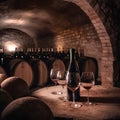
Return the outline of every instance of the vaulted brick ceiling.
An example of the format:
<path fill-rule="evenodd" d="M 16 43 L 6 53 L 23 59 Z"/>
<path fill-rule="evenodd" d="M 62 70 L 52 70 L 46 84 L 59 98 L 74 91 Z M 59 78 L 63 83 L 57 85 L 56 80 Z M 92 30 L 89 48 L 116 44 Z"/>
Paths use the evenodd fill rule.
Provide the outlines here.
<path fill-rule="evenodd" d="M 89 18 L 86 15 L 80 8 L 73 3 L 62 1 L 64 0 L 1 0 L 0 5 L 0 29 L 5 28 L 13 28 L 21 30 L 27 33 L 33 37 L 43 36 L 48 35 L 54 32 L 60 31 L 65 29 L 77 26 L 81 26 L 82 25 L 90 22 Z"/>

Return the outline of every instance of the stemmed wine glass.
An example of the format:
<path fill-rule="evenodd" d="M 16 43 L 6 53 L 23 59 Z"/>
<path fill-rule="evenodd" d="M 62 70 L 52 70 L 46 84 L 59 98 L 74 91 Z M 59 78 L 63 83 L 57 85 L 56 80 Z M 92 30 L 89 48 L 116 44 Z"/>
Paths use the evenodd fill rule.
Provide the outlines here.
<path fill-rule="evenodd" d="M 60 86 L 61 84 L 63 91 L 63 96 L 64 95 L 65 91 L 64 90 L 67 83 L 66 80 L 66 71 L 61 69 L 61 70 L 58 71 L 57 74 L 58 81 L 57 81 Z M 67 101 L 67 96 L 64 96 L 63 97 L 64 102 L 65 101 Z"/>
<path fill-rule="evenodd" d="M 59 69 L 56 68 L 51 68 L 51 70 L 50 70 L 50 78 L 54 82 L 55 86 L 57 86 L 57 81 L 58 81 L 57 74 Z M 59 91 L 57 91 L 57 89 L 56 89 L 56 91 L 52 92 L 52 94 L 56 94 L 56 95 L 59 95 L 63 93 Z M 57 88 L 57 87 L 56 88 Z"/>
<path fill-rule="evenodd" d="M 76 108 L 82 107 L 81 106 L 81 104 L 76 103 L 75 100 L 75 92 L 80 86 L 80 76 L 79 72 L 72 72 L 68 71 L 66 75 L 66 77 L 67 85 L 68 89 L 72 91 L 73 100 L 71 106 L 71 107 Z"/>
<path fill-rule="evenodd" d="M 94 74 L 93 72 L 83 72 L 81 76 L 80 85 L 88 91 L 88 93 L 86 105 L 92 105 L 92 104 L 89 99 L 89 93 L 90 89 L 94 86 L 95 83 Z"/>

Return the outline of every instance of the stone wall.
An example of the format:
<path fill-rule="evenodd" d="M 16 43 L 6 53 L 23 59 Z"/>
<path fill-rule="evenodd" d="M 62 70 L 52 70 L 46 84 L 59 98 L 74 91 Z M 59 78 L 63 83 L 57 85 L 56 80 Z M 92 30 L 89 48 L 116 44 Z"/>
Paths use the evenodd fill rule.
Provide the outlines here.
<path fill-rule="evenodd" d="M 120 59 L 120 55 L 118 51 L 120 51 L 120 44 L 119 46 L 120 40 L 120 16 L 119 11 L 120 13 L 120 1 L 118 0 L 87 0 L 94 9 L 101 19 L 110 37 L 110 42 L 111 40 L 113 50 L 113 54 L 115 59 L 116 60 Z"/>
<path fill-rule="evenodd" d="M 72 2 L 79 6 L 88 16 L 91 21 L 91 22 L 95 29 L 98 35 L 101 42 L 102 50 L 101 65 L 101 75 L 102 85 L 106 87 L 110 87 L 113 86 L 113 59 L 114 61 L 112 47 L 110 39 L 110 37 L 107 32 L 102 20 L 99 16 L 95 10 L 89 3 L 87 0 L 80 0 L 82 1 L 76 0 L 65 0 L 71 2 Z"/>
<path fill-rule="evenodd" d="M 100 17 L 103 22 L 104 25 L 110 37 L 110 39 L 112 46 L 113 53 L 114 59 L 115 60 L 113 66 L 114 70 L 113 68 L 113 76 L 114 86 L 119 86 L 120 88 L 120 21 L 119 23 L 120 19 L 120 1 L 118 0 L 87 0 L 97 13 Z"/>

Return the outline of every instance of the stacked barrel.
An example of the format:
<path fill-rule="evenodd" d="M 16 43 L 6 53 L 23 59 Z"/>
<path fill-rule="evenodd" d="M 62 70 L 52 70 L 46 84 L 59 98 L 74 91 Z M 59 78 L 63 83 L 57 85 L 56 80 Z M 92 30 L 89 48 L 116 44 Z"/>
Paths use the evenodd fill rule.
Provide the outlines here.
<path fill-rule="evenodd" d="M 51 67 L 58 67 L 62 69 L 67 70 L 67 68 L 69 64 L 69 51 L 67 50 L 57 51 L 57 49 L 51 48 L 45 48 L 47 49 L 41 48 L 27 48 L 26 50 L 20 49 L 16 49 L 14 53 L 10 54 L 5 54 L 3 50 L 0 51 L 0 74 L 2 74 L 8 76 L 17 76 L 23 79 L 27 82 L 28 86 L 33 87 L 39 86 L 42 87 L 48 85 L 52 83 L 50 79 L 49 74 Z M 76 50 L 76 55 L 80 70 L 80 74 L 84 71 L 93 71 L 95 75 L 96 81 L 98 77 L 98 67 L 97 60 L 94 58 L 81 55 L 83 56 L 81 56 L 78 54 L 78 50 Z M 2 76 L 1 79 L 3 79 Z"/>

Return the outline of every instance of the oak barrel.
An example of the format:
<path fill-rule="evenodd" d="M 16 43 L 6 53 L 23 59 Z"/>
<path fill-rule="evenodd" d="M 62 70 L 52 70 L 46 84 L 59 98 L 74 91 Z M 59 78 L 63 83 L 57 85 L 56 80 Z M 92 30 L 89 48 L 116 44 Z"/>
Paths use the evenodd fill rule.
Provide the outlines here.
<path fill-rule="evenodd" d="M 0 85 L 2 81 L 7 78 L 7 74 L 5 70 L 1 65 L 0 68 Z"/>
<path fill-rule="evenodd" d="M 66 70 L 65 65 L 63 61 L 63 60 L 60 59 L 56 59 L 51 62 L 51 67 L 56 68 L 58 68 L 62 70 Z"/>
<path fill-rule="evenodd" d="M 34 76 L 33 87 L 38 86 L 42 87 L 46 85 L 48 82 L 48 68 L 46 64 L 43 60 L 32 60 L 30 63 L 32 68 L 34 72 Z"/>
<path fill-rule="evenodd" d="M 11 102 L 3 111 L 1 116 L 1 120 L 54 120 L 54 117 L 52 112 L 48 105 L 39 99 L 34 97 L 23 97 L 19 98 Z"/>
<path fill-rule="evenodd" d="M 1 66 L 0 67 L 0 73 L 5 74 L 6 74 L 6 73 L 5 69 Z"/>
<path fill-rule="evenodd" d="M 95 77 L 96 82 L 97 81 L 98 75 L 98 65 L 97 60 L 91 57 L 87 57 L 86 60 L 85 58 L 82 66 L 80 69 L 83 69 L 80 71 L 85 72 L 93 72 Z"/>
<path fill-rule="evenodd" d="M 29 96 L 30 95 L 30 91 L 29 87 L 26 82 L 26 81 L 18 77 L 14 76 L 10 77 L 9 77 L 2 82 L 1 84 L 1 88 L 5 90 L 11 95 L 13 99 L 16 99 L 22 97 Z"/>
<path fill-rule="evenodd" d="M 0 89 L 0 117 L 2 112 L 8 104 L 13 100 L 12 98 L 8 93 L 8 92 L 1 88 Z"/>
<path fill-rule="evenodd" d="M 30 86 L 32 85 L 34 76 L 33 70 L 29 63 L 27 61 L 20 59 L 14 59 L 10 61 L 10 72 L 11 76 L 16 76 L 21 78 L 26 81 L 27 85 Z"/>
<path fill-rule="evenodd" d="M 54 59 L 49 59 L 48 62 L 46 62 L 47 67 L 48 71 L 48 84 L 52 84 L 53 83 L 50 78 L 50 72 L 51 68 L 61 69 L 62 70 L 66 70 L 65 65 L 63 61 L 64 60 L 62 60 L 58 58 L 52 58 Z"/>

